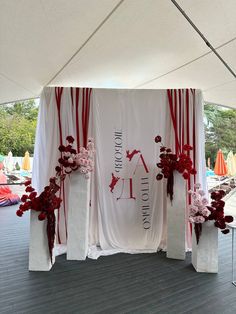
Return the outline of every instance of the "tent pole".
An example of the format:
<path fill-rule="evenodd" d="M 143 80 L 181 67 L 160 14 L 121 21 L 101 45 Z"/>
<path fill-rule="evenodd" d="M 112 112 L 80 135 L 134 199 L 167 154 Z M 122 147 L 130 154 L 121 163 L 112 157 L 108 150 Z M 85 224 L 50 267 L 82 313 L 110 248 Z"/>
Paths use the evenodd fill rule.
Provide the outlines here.
<path fill-rule="evenodd" d="M 193 22 L 190 18 L 181 7 L 175 0 L 171 0 L 171 1 L 185 18 L 194 29 L 200 36 L 204 41 L 206 44 L 218 58 L 224 65 L 232 75 L 236 78 L 236 74 L 232 69 L 220 55 L 207 39 L 203 34 Z"/>

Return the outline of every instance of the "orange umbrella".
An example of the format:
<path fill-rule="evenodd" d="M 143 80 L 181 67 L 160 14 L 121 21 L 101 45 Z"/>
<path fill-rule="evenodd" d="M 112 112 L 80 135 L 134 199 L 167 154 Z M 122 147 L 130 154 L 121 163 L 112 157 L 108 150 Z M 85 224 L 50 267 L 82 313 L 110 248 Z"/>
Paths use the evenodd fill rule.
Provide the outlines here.
<path fill-rule="evenodd" d="M 219 176 L 223 176 L 227 174 L 227 168 L 226 163 L 224 159 L 223 152 L 222 154 L 221 148 L 217 153 L 216 161 L 215 164 L 214 173 Z"/>

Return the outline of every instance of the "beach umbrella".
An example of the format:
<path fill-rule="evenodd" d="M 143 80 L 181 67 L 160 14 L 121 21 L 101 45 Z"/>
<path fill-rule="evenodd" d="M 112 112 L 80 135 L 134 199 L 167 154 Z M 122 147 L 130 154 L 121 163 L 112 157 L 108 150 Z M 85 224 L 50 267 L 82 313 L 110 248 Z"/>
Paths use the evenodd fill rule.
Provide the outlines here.
<path fill-rule="evenodd" d="M 221 149 L 219 149 L 219 152 L 218 150 L 217 154 L 214 170 L 215 174 L 219 176 L 223 176 L 227 174 L 227 169 L 226 162 L 225 162 L 223 154 Z"/>
<path fill-rule="evenodd" d="M 27 151 L 26 150 L 25 155 L 22 162 L 22 169 L 28 171 L 30 170 L 30 161 L 29 152 Z"/>
<path fill-rule="evenodd" d="M 10 151 L 5 159 L 4 158 L 5 167 L 9 173 L 10 172 L 13 171 L 14 165 L 13 155 L 11 151 Z"/>
<path fill-rule="evenodd" d="M 227 156 L 226 163 L 227 161 L 227 170 L 228 170 L 227 174 L 231 176 L 235 176 L 236 174 L 236 160 L 234 156 L 232 151 L 230 151 Z"/>
<path fill-rule="evenodd" d="M 211 164 L 210 157 L 208 157 L 207 162 L 207 166 L 210 170 L 211 168 Z"/>

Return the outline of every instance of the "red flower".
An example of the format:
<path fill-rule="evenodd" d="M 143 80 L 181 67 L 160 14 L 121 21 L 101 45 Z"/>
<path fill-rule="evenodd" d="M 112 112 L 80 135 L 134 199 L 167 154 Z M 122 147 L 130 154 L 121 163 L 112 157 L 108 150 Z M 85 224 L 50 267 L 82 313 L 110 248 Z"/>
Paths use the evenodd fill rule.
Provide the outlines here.
<path fill-rule="evenodd" d="M 31 193 L 30 193 L 29 197 L 31 200 L 35 198 L 37 194 L 37 192 L 33 192 Z"/>
<path fill-rule="evenodd" d="M 234 218 L 232 216 L 228 215 L 226 216 L 225 217 L 225 222 L 229 223 L 233 222 Z"/>
<path fill-rule="evenodd" d="M 27 192 L 33 192 L 34 190 L 35 189 L 30 186 L 26 186 L 28 187 L 24 190 Z"/>
<path fill-rule="evenodd" d="M 183 177 L 185 180 L 189 179 L 189 174 L 186 172 L 183 173 Z"/>
<path fill-rule="evenodd" d="M 223 234 L 226 234 L 230 232 L 230 230 L 229 229 L 226 229 L 221 231 Z"/>
<path fill-rule="evenodd" d="M 187 144 L 186 143 L 183 147 L 183 150 L 188 151 L 192 150 L 193 148 L 193 147 Z"/>
<path fill-rule="evenodd" d="M 65 146 L 64 145 L 60 145 L 58 148 L 60 152 L 64 152 L 65 150 Z"/>
<path fill-rule="evenodd" d="M 56 166 L 55 169 L 57 173 L 61 172 L 61 167 L 60 166 Z"/>
<path fill-rule="evenodd" d="M 160 149 L 161 152 L 164 152 L 166 149 L 163 145 Z"/>
<path fill-rule="evenodd" d="M 197 171 L 193 168 L 190 170 L 190 174 L 195 175 L 197 174 Z"/>
<path fill-rule="evenodd" d="M 161 180 L 163 177 L 163 175 L 159 173 L 160 174 L 157 174 L 156 178 L 157 180 Z"/>
<path fill-rule="evenodd" d="M 46 216 L 47 216 L 45 212 L 41 212 L 38 217 L 38 220 L 43 221 L 41 220 L 45 220 Z"/>
<path fill-rule="evenodd" d="M 16 215 L 20 217 L 23 215 L 23 211 L 19 209 L 16 211 Z"/>
<path fill-rule="evenodd" d="M 31 180 L 28 180 L 24 182 L 24 185 L 27 186 L 31 184 Z"/>
<path fill-rule="evenodd" d="M 78 152 L 76 150 L 72 148 L 71 151 L 70 149 L 71 154 L 76 154 Z"/>
<path fill-rule="evenodd" d="M 166 150 L 167 153 L 171 153 L 171 149 L 169 148 L 167 149 Z"/>
<path fill-rule="evenodd" d="M 66 140 L 70 143 L 73 143 L 74 142 L 74 138 L 71 136 L 67 136 Z"/>
<path fill-rule="evenodd" d="M 155 137 L 155 142 L 157 143 L 161 142 L 162 139 L 161 136 L 160 137 L 159 135 Z"/>
<path fill-rule="evenodd" d="M 24 194 L 21 198 L 22 203 L 23 202 L 26 202 L 28 198 L 28 195 Z"/>

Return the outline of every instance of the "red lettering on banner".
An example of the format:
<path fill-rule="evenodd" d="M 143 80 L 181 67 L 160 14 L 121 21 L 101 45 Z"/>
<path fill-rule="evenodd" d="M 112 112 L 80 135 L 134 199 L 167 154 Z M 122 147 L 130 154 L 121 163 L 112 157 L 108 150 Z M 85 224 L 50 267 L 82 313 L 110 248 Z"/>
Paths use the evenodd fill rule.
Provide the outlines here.
<path fill-rule="evenodd" d="M 136 199 L 133 195 L 133 179 L 131 178 L 122 178 L 122 187 L 120 196 L 116 199 L 118 200 L 123 199 Z M 124 190 L 125 182 L 127 182 L 129 189 L 128 187 L 129 193 L 125 196 L 127 197 L 122 197 Z"/>
<path fill-rule="evenodd" d="M 137 167 L 143 166 L 147 174 L 148 172 L 149 174 L 149 171 L 142 155 L 141 153 L 140 155 L 134 171 L 133 173 L 134 175 L 137 169 Z M 140 159 L 142 163 L 139 163 Z"/>
<path fill-rule="evenodd" d="M 114 193 L 113 192 L 114 188 L 118 181 L 119 181 L 120 177 L 115 177 L 113 173 L 112 172 L 112 177 L 111 182 L 109 186 L 110 188 L 110 192 Z"/>
<path fill-rule="evenodd" d="M 135 150 L 137 149 L 133 150 L 130 154 L 129 150 L 126 151 L 126 158 L 130 159 L 128 160 L 131 161 L 135 154 L 140 153 L 140 150 Z"/>

